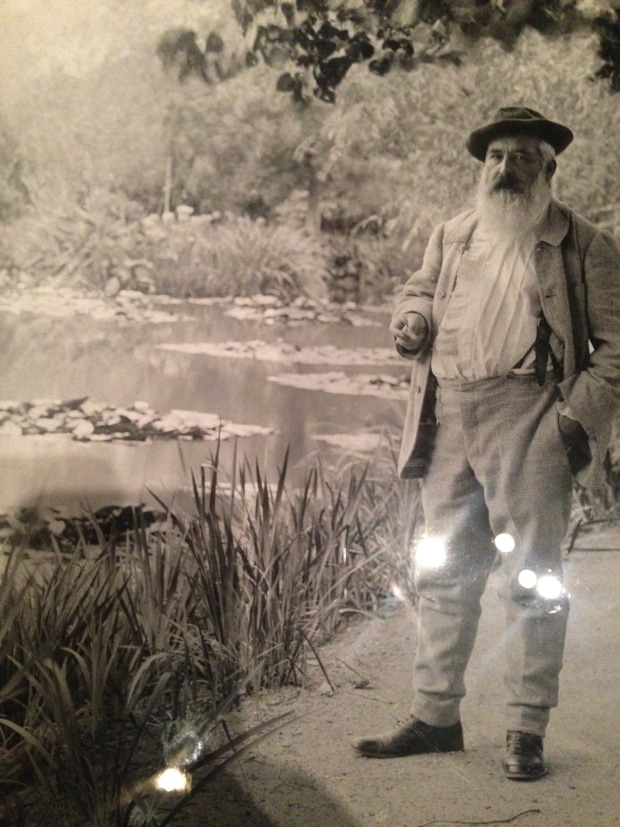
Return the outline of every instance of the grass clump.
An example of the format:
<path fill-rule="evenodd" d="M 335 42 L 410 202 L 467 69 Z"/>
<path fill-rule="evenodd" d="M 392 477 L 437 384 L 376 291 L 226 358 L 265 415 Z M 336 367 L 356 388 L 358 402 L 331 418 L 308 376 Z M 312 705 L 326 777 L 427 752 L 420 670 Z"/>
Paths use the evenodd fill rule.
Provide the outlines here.
<path fill-rule="evenodd" d="M 337 630 L 349 613 L 370 611 L 390 593 L 394 581 L 406 586 L 406 553 L 390 553 L 409 542 L 402 528 L 414 522 L 417 505 L 416 491 L 396 484 L 394 472 L 348 465 L 328 478 L 319 464 L 310 467 L 301 486 L 290 486 L 286 459 L 275 483 L 270 485 L 261 470 L 242 463 L 223 483 L 217 454 L 193 484 L 194 508 L 189 515 L 168 507 L 166 521 L 154 530 L 136 509 L 133 529 L 123 539 L 96 526 L 97 547 L 78 542 L 70 554 L 51 541 L 48 551 L 29 552 L 24 543 L 8 550 L 0 588 L 0 797 L 4 802 L 3 823 L 89 825 L 172 824 L 183 807 L 222 765 L 266 734 L 264 729 L 229 736 L 221 722 L 240 695 L 306 680 L 306 655 Z M 156 789 L 157 772 L 171 766 L 195 774 L 195 786 L 171 799 Z"/>
<path fill-rule="evenodd" d="M 329 257 L 321 239 L 300 229 L 245 216 L 216 216 L 194 216 L 185 221 L 164 223 L 152 217 L 142 223 L 149 258 L 155 265 L 153 276 L 156 291 L 186 297 L 210 297 L 272 295 L 286 301 L 303 295 L 318 299 L 327 297 Z"/>
<path fill-rule="evenodd" d="M 90 288 L 112 296 L 123 289 L 162 293 L 183 298 L 271 295 L 287 302 L 301 296 L 316 299 L 328 299 L 330 254 L 323 238 L 298 227 L 241 214 L 215 212 L 207 215 L 191 215 L 183 212 L 145 215 L 140 206 L 120 194 L 100 188 L 86 188 L 77 201 L 68 194 L 52 190 L 51 183 L 32 183 L 39 207 L 16 219 L 8 229 L 8 240 L 0 252 L 11 264 L 9 269 L 16 274 L 23 271 L 32 281 Z"/>

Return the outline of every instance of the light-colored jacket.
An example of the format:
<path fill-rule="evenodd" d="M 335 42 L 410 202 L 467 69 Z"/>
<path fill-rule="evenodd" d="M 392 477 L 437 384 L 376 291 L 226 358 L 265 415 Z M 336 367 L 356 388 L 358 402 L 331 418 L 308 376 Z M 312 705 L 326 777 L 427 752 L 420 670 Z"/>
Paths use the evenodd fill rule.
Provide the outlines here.
<path fill-rule="evenodd" d="M 602 463 L 609 443 L 613 421 L 620 406 L 620 248 L 611 234 L 598 228 L 559 202 L 553 201 L 550 207 L 547 223 L 535 250 L 535 269 L 543 312 L 552 330 L 551 347 L 563 371 L 559 387 L 562 400 L 587 433 L 592 461 L 575 474 L 581 485 L 596 486 L 602 483 Z M 430 370 L 432 345 L 453 288 L 460 259 L 477 223 L 476 211 L 468 211 L 437 227 L 429 241 L 421 268 L 410 277 L 397 297 L 394 316 L 409 311 L 420 313 L 426 320 L 430 331 L 429 342 L 414 359 L 409 397 L 399 460 L 399 473 L 402 478 L 423 477 L 431 455 L 435 424 L 434 415 L 435 381 Z"/>

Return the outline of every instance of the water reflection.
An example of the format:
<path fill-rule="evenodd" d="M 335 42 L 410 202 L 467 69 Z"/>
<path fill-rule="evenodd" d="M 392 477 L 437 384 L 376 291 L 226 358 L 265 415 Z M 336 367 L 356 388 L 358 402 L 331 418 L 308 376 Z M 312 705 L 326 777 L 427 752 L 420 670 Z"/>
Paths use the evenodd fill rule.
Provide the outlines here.
<path fill-rule="evenodd" d="M 217 413 L 223 420 L 273 427 L 272 436 L 242 439 L 238 447 L 248 458 L 275 473 L 288 446 L 293 464 L 319 449 L 315 434 L 352 432 L 369 427 L 400 427 L 403 405 L 371 397 L 348 397 L 292 388 L 267 381 L 267 376 L 282 372 L 316 371 L 316 367 L 194 355 L 157 349 L 162 343 L 261 339 L 269 343 L 281 339 L 301 347 L 328 344 L 340 347 L 389 347 L 384 315 L 374 327 L 357 328 L 347 325 L 301 324 L 297 326 L 264 325 L 228 318 L 221 307 L 193 308 L 194 319 L 167 324 L 118 324 L 84 318 L 60 319 L 37 316 L 1 316 L 0 351 L 1 398 L 25 401 L 39 398 L 72 399 L 86 396 L 115 405 L 130 405 L 140 399 L 163 414 L 174 408 Z M 187 486 L 190 472 L 209 460 L 216 446 L 208 442 L 160 442 L 149 444 L 85 444 L 46 437 L 0 437 L 0 510 L 35 504 L 65 505 L 86 500 L 93 506 L 151 501 L 148 488 L 169 499 L 178 496 L 179 489 Z M 222 447 L 222 463 L 232 462 L 234 447 L 232 439 Z M 355 372 L 364 368 L 338 368 Z"/>

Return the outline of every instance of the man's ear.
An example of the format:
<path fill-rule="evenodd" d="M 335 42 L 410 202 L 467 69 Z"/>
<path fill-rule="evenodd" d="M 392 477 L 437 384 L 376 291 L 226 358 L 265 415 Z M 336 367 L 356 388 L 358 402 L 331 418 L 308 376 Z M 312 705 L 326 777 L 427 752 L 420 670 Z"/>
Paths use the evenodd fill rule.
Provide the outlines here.
<path fill-rule="evenodd" d="M 557 164 L 555 159 L 548 161 L 546 168 L 546 172 L 547 180 L 550 182 L 557 168 Z"/>

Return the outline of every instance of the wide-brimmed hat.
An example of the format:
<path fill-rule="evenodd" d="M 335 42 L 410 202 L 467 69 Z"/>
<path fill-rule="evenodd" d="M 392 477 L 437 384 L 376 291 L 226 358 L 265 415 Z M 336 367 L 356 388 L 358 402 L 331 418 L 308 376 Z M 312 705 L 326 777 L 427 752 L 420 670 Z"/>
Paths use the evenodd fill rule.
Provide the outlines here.
<path fill-rule="evenodd" d="M 534 110 L 524 107 L 506 107 L 498 109 L 492 122 L 472 132 L 469 137 L 466 144 L 468 151 L 478 160 L 484 162 L 488 145 L 492 140 L 506 135 L 521 134 L 537 137 L 546 141 L 554 148 L 557 154 L 561 153 L 573 140 L 573 133 L 569 128 L 559 123 L 549 120 Z"/>

